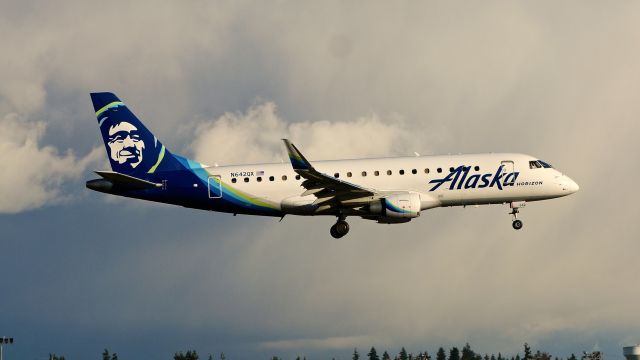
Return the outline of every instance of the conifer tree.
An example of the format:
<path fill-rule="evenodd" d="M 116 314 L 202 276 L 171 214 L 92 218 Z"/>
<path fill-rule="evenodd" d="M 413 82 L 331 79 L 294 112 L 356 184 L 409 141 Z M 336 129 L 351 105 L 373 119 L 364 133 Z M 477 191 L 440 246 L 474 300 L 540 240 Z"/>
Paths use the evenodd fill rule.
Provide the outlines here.
<path fill-rule="evenodd" d="M 195 350 L 189 350 L 185 353 L 179 352 L 174 353 L 174 360 L 198 360 L 199 356 Z"/>
<path fill-rule="evenodd" d="M 402 360 L 408 360 L 408 355 L 404 347 L 402 347 L 400 352 L 399 355 L 399 359 Z"/>
<path fill-rule="evenodd" d="M 448 360 L 461 360 L 459 351 L 457 347 L 454 347 L 450 349 L 449 356 Z"/>
<path fill-rule="evenodd" d="M 354 347 L 354 351 L 352 356 L 352 360 L 359 360 L 360 357 L 358 352 L 356 347 L 355 349 Z"/>
<path fill-rule="evenodd" d="M 444 349 L 442 348 L 444 347 L 439 347 L 439 348 L 436 355 L 436 360 L 447 360 L 446 358 L 446 354 Z"/>
<path fill-rule="evenodd" d="M 523 360 L 531 360 L 532 358 L 531 348 L 529 347 L 528 343 L 525 342 L 524 345 L 524 356 Z"/>
<path fill-rule="evenodd" d="M 390 356 L 386 350 L 385 350 L 382 357 L 382 360 L 390 360 Z"/>
<path fill-rule="evenodd" d="M 368 359 L 371 360 L 380 360 L 376 350 L 375 347 L 371 347 L 370 352 L 368 354 Z"/>
<path fill-rule="evenodd" d="M 466 343 L 462 350 L 462 353 L 461 360 L 474 360 L 475 358 L 475 353 L 472 351 L 470 346 L 469 343 Z"/>

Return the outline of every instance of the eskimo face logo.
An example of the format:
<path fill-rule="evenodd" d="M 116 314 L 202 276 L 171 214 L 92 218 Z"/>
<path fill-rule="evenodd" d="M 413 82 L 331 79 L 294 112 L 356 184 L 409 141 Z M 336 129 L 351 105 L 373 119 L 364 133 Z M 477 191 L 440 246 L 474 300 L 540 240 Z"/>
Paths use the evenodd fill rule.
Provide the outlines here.
<path fill-rule="evenodd" d="M 120 123 L 110 126 L 108 132 L 108 145 L 110 149 L 110 155 L 111 159 L 119 164 L 129 164 L 132 168 L 136 168 L 143 160 L 143 151 L 145 148 L 145 144 L 137 128 L 129 122 L 120 122 Z"/>

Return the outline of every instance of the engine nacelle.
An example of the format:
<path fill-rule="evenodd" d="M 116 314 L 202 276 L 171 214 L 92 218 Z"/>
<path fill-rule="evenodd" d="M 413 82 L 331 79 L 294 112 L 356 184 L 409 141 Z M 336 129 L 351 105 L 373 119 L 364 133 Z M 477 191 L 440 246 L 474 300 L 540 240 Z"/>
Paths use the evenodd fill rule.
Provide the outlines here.
<path fill-rule="evenodd" d="M 369 211 L 373 214 L 392 219 L 410 219 L 420 216 L 421 203 L 420 194 L 408 192 L 407 193 L 393 194 L 380 199 L 380 200 L 373 202 L 369 205 Z M 391 220 L 391 222 L 397 222 L 392 220 Z"/>

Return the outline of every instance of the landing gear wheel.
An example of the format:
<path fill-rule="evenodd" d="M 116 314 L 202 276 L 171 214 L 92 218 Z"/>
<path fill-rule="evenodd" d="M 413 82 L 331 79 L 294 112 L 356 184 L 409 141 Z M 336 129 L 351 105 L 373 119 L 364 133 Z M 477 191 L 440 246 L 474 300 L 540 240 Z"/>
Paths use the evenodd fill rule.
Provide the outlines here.
<path fill-rule="evenodd" d="M 346 235 L 349 231 L 349 226 L 347 222 L 342 220 L 340 221 L 339 221 L 334 225 L 336 229 L 336 232 L 342 236 Z"/>
<path fill-rule="evenodd" d="M 337 238 L 336 239 L 341 237 L 336 231 L 336 227 L 334 224 L 330 229 L 330 233 L 333 238 Z"/>
<path fill-rule="evenodd" d="M 346 235 L 349 231 L 349 226 L 347 222 L 343 220 L 338 220 L 330 229 L 330 233 L 332 237 L 336 238 L 340 238 Z"/>
<path fill-rule="evenodd" d="M 512 227 L 516 230 L 520 230 L 523 226 L 523 222 L 520 220 L 514 220 L 512 224 Z"/>
<path fill-rule="evenodd" d="M 517 216 L 519 212 L 519 208 L 523 206 L 525 206 L 525 201 L 520 201 L 522 202 L 513 202 L 509 203 L 509 205 L 512 210 L 509 214 L 513 216 L 513 218 L 512 227 L 516 230 L 520 230 L 523 226 L 523 222 L 520 220 L 518 220 Z"/>

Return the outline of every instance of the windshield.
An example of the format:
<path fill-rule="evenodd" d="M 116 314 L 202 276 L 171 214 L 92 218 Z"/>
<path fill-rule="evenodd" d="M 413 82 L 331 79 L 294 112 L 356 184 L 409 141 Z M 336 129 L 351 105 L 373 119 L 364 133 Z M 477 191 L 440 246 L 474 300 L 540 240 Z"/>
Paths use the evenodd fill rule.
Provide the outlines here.
<path fill-rule="evenodd" d="M 549 164 L 541 160 L 538 160 L 539 163 L 545 168 L 553 168 L 552 165 Z"/>
<path fill-rule="evenodd" d="M 529 163 L 530 169 L 545 168 L 551 168 L 553 167 L 549 164 L 541 160 L 532 160 L 534 161 L 529 161 Z"/>

